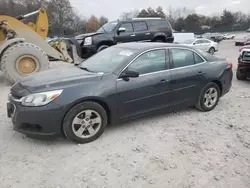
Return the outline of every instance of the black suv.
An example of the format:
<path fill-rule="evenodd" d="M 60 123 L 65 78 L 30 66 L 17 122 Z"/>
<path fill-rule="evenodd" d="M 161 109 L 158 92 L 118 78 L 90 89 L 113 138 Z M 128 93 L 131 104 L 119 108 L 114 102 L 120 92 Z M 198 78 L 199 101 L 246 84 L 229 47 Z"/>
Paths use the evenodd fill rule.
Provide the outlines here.
<path fill-rule="evenodd" d="M 170 24 L 167 20 L 158 18 L 137 18 L 130 21 L 116 21 L 107 23 L 102 27 L 95 33 L 90 33 L 79 35 L 74 38 L 80 43 L 81 49 L 81 54 L 82 58 L 87 58 L 98 52 L 102 50 L 118 43 L 131 42 L 141 41 L 164 42 L 173 43 L 174 39 L 172 31 L 172 28 Z"/>

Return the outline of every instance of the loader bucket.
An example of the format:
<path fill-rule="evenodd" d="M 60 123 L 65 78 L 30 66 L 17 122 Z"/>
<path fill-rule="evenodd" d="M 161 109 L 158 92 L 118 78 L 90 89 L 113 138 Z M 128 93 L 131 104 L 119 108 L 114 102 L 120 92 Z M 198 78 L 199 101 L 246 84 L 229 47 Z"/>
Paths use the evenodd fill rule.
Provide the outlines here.
<path fill-rule="evenodd" d="M 61 60 L 64 61 L 64 58 L 61 53 L 56 50 L 49 45 L 43 38 L 29 27 L 22 22 L 12 17 L 4 15 L 0 15 L 0 20 L 5 20 L 9 23 L 8 24 L 4 26 L 0 26 L 0 29 L 2 30 L 6 28 L 6 29 L 10 29 L 14 30 L 16 34 L 15 38 L 21 38 L 25 39 L 26 42 L 34 44 L 40 47 L 48 56 L 53 58 L 57 60 Z M 5 37 L 1 35 L 3 35 L 2 31 L 1 30 L 0 32 L 0 46 L 2 42 L 3 44 L 4 42 L 3 40 Z M 48 31 L 48 28 L 42 28 L 43 31 L 46 32 Z"/>

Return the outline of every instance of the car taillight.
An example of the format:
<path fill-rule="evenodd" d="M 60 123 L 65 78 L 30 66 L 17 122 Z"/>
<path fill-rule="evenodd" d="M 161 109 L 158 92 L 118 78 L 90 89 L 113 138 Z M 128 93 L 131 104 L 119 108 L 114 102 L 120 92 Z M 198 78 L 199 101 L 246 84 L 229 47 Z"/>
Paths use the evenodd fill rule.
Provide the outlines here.
<path fill-rule="evenodd" d="M 227 60 L 228 67 L 232 69 L 233 67 L 233 66 L 232 62 L 228 61 Z"/>

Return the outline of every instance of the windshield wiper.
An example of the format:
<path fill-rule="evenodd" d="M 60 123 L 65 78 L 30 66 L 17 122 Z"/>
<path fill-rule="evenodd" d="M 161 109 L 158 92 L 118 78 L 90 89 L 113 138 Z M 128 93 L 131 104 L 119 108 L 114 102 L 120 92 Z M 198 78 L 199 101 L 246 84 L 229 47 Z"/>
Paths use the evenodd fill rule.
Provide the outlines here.
<path fill-rule="evenodd" d="M 91 70 L 86 67 L 79 67 L 79 68 L 88 72 L 90 72 L 94 73 L 95 72 Z"/>

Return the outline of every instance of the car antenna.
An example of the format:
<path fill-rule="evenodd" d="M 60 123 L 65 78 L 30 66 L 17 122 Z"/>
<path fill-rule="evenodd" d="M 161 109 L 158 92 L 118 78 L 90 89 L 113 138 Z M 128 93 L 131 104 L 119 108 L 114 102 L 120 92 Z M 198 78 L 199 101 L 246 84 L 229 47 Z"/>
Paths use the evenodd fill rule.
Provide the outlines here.
<path fill-rule="evenodd" d="M 98 21 L 99 20 L 95 19 L 96 23 L 98 23 L 98 24 L 105 32 L 106 34 L 107 32 L 104 28 Z"/>

